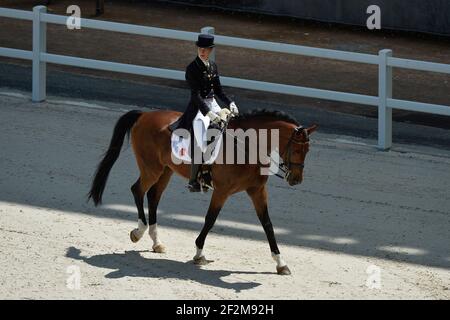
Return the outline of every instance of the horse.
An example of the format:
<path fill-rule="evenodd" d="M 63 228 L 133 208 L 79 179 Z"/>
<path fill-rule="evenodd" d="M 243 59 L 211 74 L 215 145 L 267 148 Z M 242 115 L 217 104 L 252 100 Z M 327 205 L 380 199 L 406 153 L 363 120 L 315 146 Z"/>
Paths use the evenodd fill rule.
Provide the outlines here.
<path fill-rule="evenodd" d="M 138 242 L 147 230 L 153 242 L 153 252 L 164 253 L 166 249 L 158 237 L 157 226 L 157 209 L 160 199 L 174 172 L 188 180 L 190 173 L 190 164 L 176 162 L 172 155 L 170 126 L 181 116 L 180 112 L 166 110 L 148 111 L 132 110 L 121 116 L 115 126 L 109 147 L 97 167 L 87 199 L 94 201 L 95 206 L 101 204 L 103 194 L 110 171 L 120 153 L 126 134 L 130 140 L 140 174 L 135 183 L 130 187 L 138 212 L 138 226 L 129 233 L 132 242 Z M 252 202 L 269 243 L 272 257 L 275 261 L 277 274 L 286 275 L 292 274 L 286 263 L 281 257 L 268 211 L 268 198 L 267 183 L 269 175 L 261 175 L 261 164 L 241 164 L 213 163 L 210 168 L 214 187 L 202 230 L 195 241 L 196 251 L 193 262 L 200 265 L 208 263 L 203 252 L 206 237 L 213 226 L 226 200 L 233 194 L 246 191 Z M 299 184 L 303 181 L 303 173 L 305 158 L 309 150 L 309 136 L 316 130 L 317 124 L 307 128 L 300 126 L 296 120 L 284 112 L 267 110 L 257 110 L 238 115 L 229 121 L 228 128 L 234 129 L 277 130 L 279 141 L 280 166 L 285 172 L 285 180 L 292 186 Z M 149 213 L 147 222 L 144 211 L 144 198 L 147 194 Z"/>

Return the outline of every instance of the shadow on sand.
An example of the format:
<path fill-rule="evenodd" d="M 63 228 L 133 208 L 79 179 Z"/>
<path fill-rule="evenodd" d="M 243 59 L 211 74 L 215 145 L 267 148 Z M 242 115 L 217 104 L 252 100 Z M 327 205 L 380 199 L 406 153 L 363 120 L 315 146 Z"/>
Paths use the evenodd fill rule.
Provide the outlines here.
<path fill-rule="evenodd" d="M 136 277 L 166 279 L 190 280 L 203 284 L 226 289 L 231 289 L 237 292 L 250 289 L 257 287 L 262 284 L 255 282 L 243 282 L 231 283 L 221 279 L 233 274 L 272 274 L 265 272 L 233 271 L 217 270 L 208 270 L 195 265 L 192 261 L 182 262 L 166 259 L 149 259 L 142 256 L 141 253 L 150 251 L 125 251 L 125 253 L 112 253 L 95 255 L 90 257 L 86 257 L 82 255 L 80 250 L 74 247 L 69 247 L 66 253 L 66 257 L 79 260 L 95 267 L 104 268 L 113 270 L 104 277 L 114 279 L 126 277 Z"/>

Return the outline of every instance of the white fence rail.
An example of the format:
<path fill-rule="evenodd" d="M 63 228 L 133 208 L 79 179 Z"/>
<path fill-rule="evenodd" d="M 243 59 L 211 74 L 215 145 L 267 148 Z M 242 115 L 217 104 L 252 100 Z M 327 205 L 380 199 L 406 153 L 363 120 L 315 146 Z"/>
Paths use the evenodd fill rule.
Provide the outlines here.
<path fill-rule="evenodd" d="M 392 51 L 387 49 L 380 51 L 378 55 L 365 54 L 280 43 L 215 35 L 216 44 L 321 58 L 376 65 L 379 66 L 379 90 L 378 96 L 373 96 L 304 87 L 227 77 L 221 77 L 222 83 L 227 86 L 315 98 L 374 106 L 378 106 L 378 147 L 382 150 L 388 150 L 392 144 L 392 108 L 450 116 L 450 107 L 446 106 L 402 100 L 392 99 L 392 68 L 394 67 L 450 74 L 450 64 L 444 64 L 397 58 L 392 57 Z M 32 88 L 32 100 L 37 103 L 46 99 L 46 64 L 51 63 L 95 69 L 134 74 L 178 80 L 184 80 L 184 72 L 180 71 L 90 59 L 46 53 L 46 27 L 47 23 L 66 25 L 68 17 L 46 13 L 46 6 L 35 6 L 32 12 L 12 9 L 0 8 L 0 17 L 5 17 L 33 21 L 33 50 L 29 51 L 0 47 L 0 56 L 32 60 L 33 67 Z M 82 27 L 109 31 L 164 38 L 189 41 L 195 41 L 199 33 L 96 20 L 82 18 L 80 22 Z M 201 28 L 202 33 L 214 33 L 214 28 L 210 27 Z"/>

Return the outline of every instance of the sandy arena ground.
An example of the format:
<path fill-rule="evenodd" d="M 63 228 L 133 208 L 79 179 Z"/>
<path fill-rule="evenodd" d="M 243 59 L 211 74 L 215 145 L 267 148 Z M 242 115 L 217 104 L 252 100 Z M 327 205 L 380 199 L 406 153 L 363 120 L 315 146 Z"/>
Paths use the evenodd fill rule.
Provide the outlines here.
<path fill-rule="evenodd" d="M 96 208 L 85 200 L 93 172 L 110 139 L 114 124 L 121 114 L 132 107 L 94 102 L 67 101 L 51 96 L 46 103 L 32 104 L 27 94 L 0 90 L 0 298 L 41 299 L 95 298 L 140 299 L 304 299 L 319 298 L 405 299 L 409 298 L 450 299 L 450 198 L 450 152 L 425 147 L 396 145 L 391 152 L 379 152 L 373 146 L 376 142 L 318 133 L 313 137 L 303 185 L 293 188 L 275 178 L 269 181 L 270 210 L 281 252 L 293 272 L 292 276 L 277 276 L 265 236 L 247 197 L 243 193 L 232 197 L 223 210 L 215 227 L 208 237 L 205 246 L 206 256 L 215 262 L 200 268 L 192 264 L 194 241 L 200 229 L 210 195 L 189 194 L 185 188 L 186 182 L 177 177 L 172 180 L 160 204 L 159 217 L 160 235 L 168 250 L 164 255 L 151 252 L 151 239 L 146 235 L 137 245 L 130 242 L 129 233 L 136 225 L 137 216 L 129 188 L 138 175 L 130 145 L 125 147 L 110 176 L 102 207 Z M 380 289 L 367 287 L 368 268 L 373 265 L 380 268 Z M 71 266 L 80 269 L 80 289 L 69 289 L 66 284 Z"/>

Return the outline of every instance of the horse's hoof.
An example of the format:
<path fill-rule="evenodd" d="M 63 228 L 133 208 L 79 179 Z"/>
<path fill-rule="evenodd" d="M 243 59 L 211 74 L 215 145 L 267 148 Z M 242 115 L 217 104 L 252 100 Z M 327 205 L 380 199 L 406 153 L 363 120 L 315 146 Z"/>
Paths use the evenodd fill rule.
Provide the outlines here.
<path fill-rule="evenodd" d="M 206 256 L 202 256 L 200 257 L 194 257 L 193 260 L 194 264 L 197 265 L 206 265 L 210 263 L 210 262 L 214 262 L 212 260 L 208 260 L 204 257 Z"/>
<path fill-rule="evenodd" d="M 280 275 L 291 275 L 290 269 L 289 269 L 287 265 L 282 267 L 277 267 L 277 274 Z"/>
<path fill-rule="evenodd" d="M 135 235 L 135 230 L 137 229 L 133 230 L 130 233 L 130 240 L 134 243 L 138 242 L 141 239 L 139 238 Z"/>
<path fill-rule="evenodd" d="M 163 244 L 160 244 L 153 246 L 153 251 L 156 253 L 164 253 L 166 252 L 166 248 Z"/>

